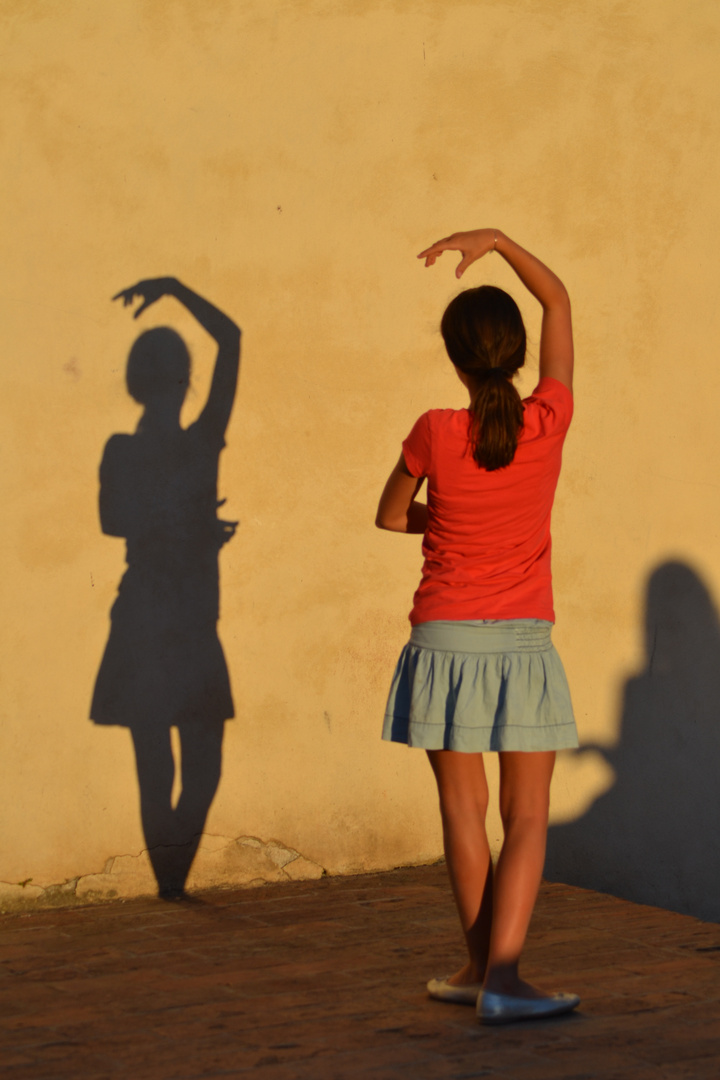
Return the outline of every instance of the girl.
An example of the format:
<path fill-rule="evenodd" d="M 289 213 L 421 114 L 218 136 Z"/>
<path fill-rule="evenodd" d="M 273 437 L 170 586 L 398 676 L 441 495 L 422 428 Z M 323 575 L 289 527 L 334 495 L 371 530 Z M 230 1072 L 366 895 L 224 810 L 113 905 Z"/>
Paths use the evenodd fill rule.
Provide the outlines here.
<path fill-rule="evenodd" d="M 549 637 L 554 619 L 550 564 L 550 514 L 560 469 L 562 446 L 572 415 L 573 350 L 570 301 L 563 283 L 543 264 L 500 231 L 489 228 L 453 234 L 418 255 L 431 267 L 445 250 L 463 254 L 455 276 L 492 250 L 501 255 L 542 306 L 540 380 L 533 394 L 522 402 L 511 380 L 525 361 L 526 336 L 520 312 L 509 294 L 486 285 L 460 293 L 446 309 L 441 326 L 447 352 L 471 399 L 468 410 L 432 409 L 417 420 L 380 498 L 376 525 L 393 531 L 423 534 L 424 567 L 410 617 L 413 632 L 398 662 L 388 701 L 383 738 L 426 749 L 437 782 L 448 871 L 469 954 L 468 963 L 453 975 L 427 983 L 431 998 L 476 1005 L 480 1022 L 496 1023 L 569 1011 L 580 1003 L 577 995 L 544 993 L 519 978 L 519 961 L 540 883 L 545 853 L 550 785 L 556 750 L 578 746 L 566 675 Z M 501 813 L 505 838 L 494 870 L 485 829 L 488 794 L 482 752 L 499 751 Z M 427 506 L 416 499 L 425 478 L 428 482 Z"/>

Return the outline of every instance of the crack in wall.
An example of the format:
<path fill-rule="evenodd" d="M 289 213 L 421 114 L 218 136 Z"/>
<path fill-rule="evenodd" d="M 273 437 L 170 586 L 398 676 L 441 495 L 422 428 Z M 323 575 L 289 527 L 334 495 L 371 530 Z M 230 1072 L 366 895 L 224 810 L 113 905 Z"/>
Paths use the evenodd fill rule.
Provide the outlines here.
<path fill-rule="evenodd" d="M 189 893 L 203 889 L 258 886 L 274 882 L 317 879 L 325 873 L 325 868 L 276 840 L 264 841 L 251 835 L 232 838 L 210 834 L 203 834 L 187 883 Z M 108 857 L 101 872 L 66 879 L 63 883 L 46 886 L 35 885 L 31 877 L 20 883 L 0 882 L 0 913 L 27 910 L 43 907 L 63 907 L 92 902 L 157 895 L 157 886 L 147 849 L 143 849 L 136 855 L 127 854 Z"/>

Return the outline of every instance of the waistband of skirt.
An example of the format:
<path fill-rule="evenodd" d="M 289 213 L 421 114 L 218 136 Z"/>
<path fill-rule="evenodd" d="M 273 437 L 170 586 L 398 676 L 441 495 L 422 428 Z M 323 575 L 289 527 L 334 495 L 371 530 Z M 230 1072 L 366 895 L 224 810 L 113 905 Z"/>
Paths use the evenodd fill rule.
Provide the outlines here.
<path fill-rule="evenodd" d="M 441 620 L 422 623 L 413 627 L 410 638 L 410 646 L 437 651 L 468 653 L 526 653 L 546 651 L 552 647 L 551 636 L 553 623 L 536 619 L 492 620 L 460 621 Z"/>

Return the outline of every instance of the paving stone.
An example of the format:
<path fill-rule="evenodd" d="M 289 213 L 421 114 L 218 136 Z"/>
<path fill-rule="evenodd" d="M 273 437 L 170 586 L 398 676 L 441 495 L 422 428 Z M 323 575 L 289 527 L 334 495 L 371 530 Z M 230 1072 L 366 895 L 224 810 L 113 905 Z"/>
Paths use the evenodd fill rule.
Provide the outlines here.
<path fill-rule="evenodd" d="M 202 894 L 194 904 L 168 904 L 147 899 L 0 917 L 0 1063 L 10 1080 L 76 1079 L 191 1080 L 251 1076 L 256 1080 L 343 1080 L 369 1076 L 375 1080 L 498 1077 L 508 1080 L 708 1080 L 720 1077 L 720 926 L 560 884 L 543 885 L 529 937 L 524 974 L 544 987 L 576 990 L 584 997 L 579 1015 L 499 1028 L 479 1027 L 473 1009 L 430 1002 L 424 991 L 426 979 L 462 963 L 462 944 L 443 866 L 431 866 L 353 878 L 332 878 Z"/>

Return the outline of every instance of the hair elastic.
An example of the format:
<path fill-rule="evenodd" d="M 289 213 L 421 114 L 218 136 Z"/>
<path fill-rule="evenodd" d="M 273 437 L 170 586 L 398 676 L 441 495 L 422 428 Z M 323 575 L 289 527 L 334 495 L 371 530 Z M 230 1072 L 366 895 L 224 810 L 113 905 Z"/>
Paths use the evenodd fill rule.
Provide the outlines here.
<path fill-rule="evenodd" d="M 495 366 L 475 370 L 471 373 L 474 378 L 479 379 L 500 378 L 510 378 L 512 374 L 500 366 Z"/>

